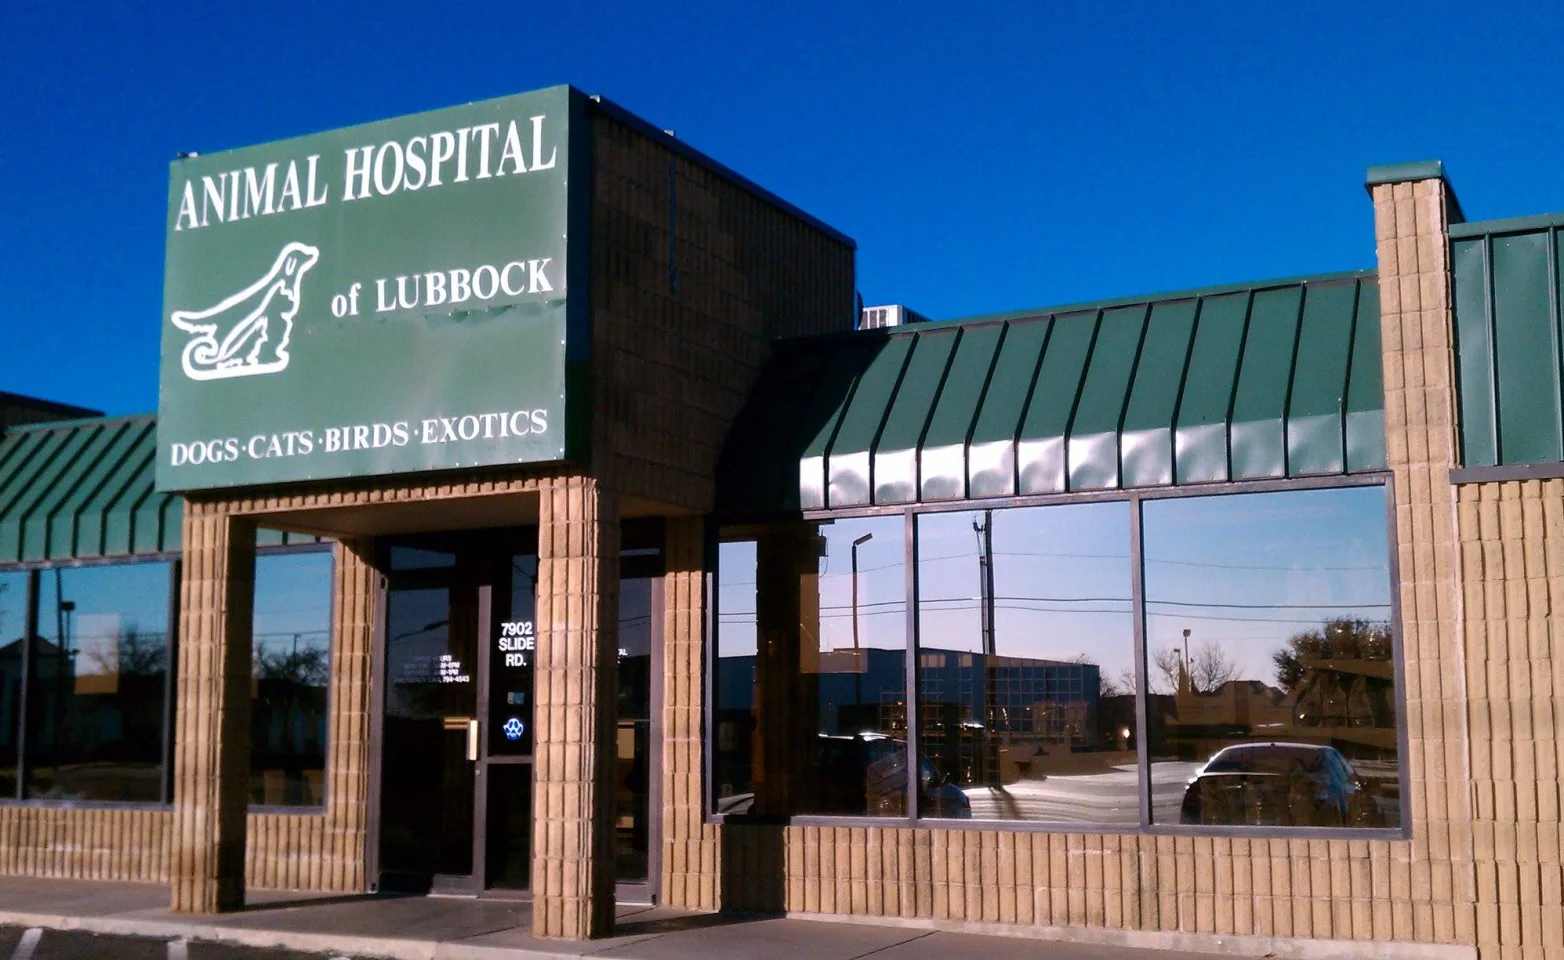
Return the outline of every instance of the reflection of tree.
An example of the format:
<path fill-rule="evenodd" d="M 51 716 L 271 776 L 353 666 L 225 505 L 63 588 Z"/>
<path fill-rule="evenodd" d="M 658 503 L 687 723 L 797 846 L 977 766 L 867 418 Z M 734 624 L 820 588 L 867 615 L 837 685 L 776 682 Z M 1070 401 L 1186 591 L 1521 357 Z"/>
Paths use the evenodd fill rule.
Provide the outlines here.
<path fill-rule="evenodd" d="M 263 649 L 257 652 L 254 664 L 255 677 L 260 680 L 274 680 L 296 685 L 316 687 L 326 685 L 328 669 L 326 648 L 310 644 L 300 650 L 295 637 L 295 643 L 289 650 L 268 652 Z"/>
<path fill-rule="evenodd" d="M 1214 692 L 1229 682 L 1238 678 L 1238 667 L 1217 641 L 1210 641 L 1200 645 L 1192 654 L 1189 670 L 1193 689 L 1198 693 L 1210 693 Z"/>
<path fill-rule="evenodd" d="M 1277 681 L 1284 691 L 1291 692 L 1308 676 L 1311 664 L 1320 661 L 1355 660 L 1391 660 L 1392 640 L 1388 623 L 1352 618 L 1333 618 L 1317 629 L 1293 635 L 1285 646 L 1272 655 L 1277 668 Z"/>
<path fill-rule="evenodd" d="M 166 670 L 167 654 L 166 640 L 163 634 L 141 635 L 133 623 L 126 628 L 118 643 L 118 672 L 125 676 L 147 676 L 160 675 Z M 113 665 L 103 665 L 111 669 Z"/>
<path fill-rule="evenodd" d="M 87 646 L 86 652 L 93 668 L 85 673 L 101 675 L 140 676 L 158 676 L 166 670 L 167 648 L 165 635 L 161 633 L 141 634 L 132 620 L 116 639 L 112 654 L 106 644 L 92 643 Z M 81 646 L 82 639 L 92 640 L 96 638 L 77 638 L 77 647 Z"/>
<path fill-rule="evenodd" d="M 1238 677 L 1238 667 L 1217 641 L 1207 641 L 1189 653 L 1188 669 L 1190 692 L 1197 694 L 1211 694 Z M 1150 694 L 1173 694 L 1182 688 L 1181 676 L 1185 666 L 1185 653 L 1181 647 L 1164 647 L 1150 655 L 1152 674 L 1149 679 Z"/>

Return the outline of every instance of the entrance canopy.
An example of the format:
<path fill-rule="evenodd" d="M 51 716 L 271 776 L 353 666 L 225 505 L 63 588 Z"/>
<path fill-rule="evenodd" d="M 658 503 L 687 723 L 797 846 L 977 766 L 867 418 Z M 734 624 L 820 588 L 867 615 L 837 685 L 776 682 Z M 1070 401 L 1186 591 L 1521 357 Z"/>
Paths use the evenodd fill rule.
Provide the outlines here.
<path fill-rule="evenodd" d="M 989 317 L 781 342 L 729 437 L 718 473 L 718 511 L 730 517 L 913 502 L 1378 471 L 1386 466 L 1377 278 L 1372 271 L 1211 289 Z"/>

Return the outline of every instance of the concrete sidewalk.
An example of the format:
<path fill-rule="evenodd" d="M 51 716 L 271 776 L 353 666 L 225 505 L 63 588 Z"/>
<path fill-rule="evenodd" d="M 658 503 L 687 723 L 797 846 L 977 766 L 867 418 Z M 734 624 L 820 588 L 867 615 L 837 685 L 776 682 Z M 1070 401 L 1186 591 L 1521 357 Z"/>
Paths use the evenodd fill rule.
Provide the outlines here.
<path fill-rule="evenodd" d="M 318 898 L 295 894 L 255 893 L 245 911 L 208 918 L 170 914 L 166 886 L 0 877 L 0 924 L 174 939 L 181 938 L 360 957 L 389 957 L 407 960 L 542 960 L 546 958 L 613 957 L 628 960 L 694 960 L 698 958 L 738 958 L 745 960 L 907 960 L 966 958 L 1077 960 L 1195 960 L 1213 955 L 1148 951 L 1115 946 L 1062 943 L 1016 937 L 981 936 L 915 928 L 814 920 L 683 913 L 659 908 L 626 906 L 619 908 L 617 936 L 578 944 L 533 939 L 528 902 L 461 898 L 370 896 Z"/>

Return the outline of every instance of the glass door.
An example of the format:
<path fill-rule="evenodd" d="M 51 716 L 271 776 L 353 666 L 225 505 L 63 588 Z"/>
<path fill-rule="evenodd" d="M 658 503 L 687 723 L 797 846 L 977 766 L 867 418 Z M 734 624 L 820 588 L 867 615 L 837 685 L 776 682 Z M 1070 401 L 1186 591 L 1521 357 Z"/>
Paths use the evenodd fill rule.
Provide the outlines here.
<path fill-rule="evenodd" d="M 614 739 L 616 767 L 615 816 L 617 898 L 626 902 L 652 902 L 658 873 L 660 794 L 660 723 L 655 719 L 661 704 L 662 654 L 661 648 L 663 556 L 660 524 L 627 523 L 623 529 L 618 627 L 618 690 Z"/>
<path fill-rule="evenodd" d="M 469 560 L 456 549 L 399 545 L 390 547 L 387 589 L 383 722 L 381 740 L 380 843 L 379 861 L 382 888 L 463 891 L 472 887 L 474 842 L 473 819 L 478 699 L 476 677 L 478 598 Z"/>
<path fill-rule="evenodd" d="M 485 733 L 479 773 L 485 796 L 481 811 L 485 887 L 497 891 L 518 891 L 530 889 L 532 834 L 533 708 L 536 632 L 535 613 L 538 562 L 533 547 L 524 552 L 504 551 L 505 566 L 489 591 L 491 616 L 482 689 Z"/>
<path fill-rule="evenodd" d="M 536 530 L 520 529 L 418 537 L 394 542 L 388 547 L 380 775 L 378 864 L 381 889 L 505 895 L 527 892 L 531 888 L 537 579 Z M 648 902 L 657 873 L 659 758 L 656 715 L 661 683 L 661 530 L 627 526 L 620 599 L 617 724 L 611 735 L 616 759 L 616 869 L 621 901 Z"/>

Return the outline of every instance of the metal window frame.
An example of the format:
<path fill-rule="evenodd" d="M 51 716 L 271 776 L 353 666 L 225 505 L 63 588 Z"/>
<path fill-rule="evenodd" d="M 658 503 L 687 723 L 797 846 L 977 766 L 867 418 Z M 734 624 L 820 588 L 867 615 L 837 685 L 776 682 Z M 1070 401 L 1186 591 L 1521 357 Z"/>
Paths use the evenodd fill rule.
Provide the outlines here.
<path fill-rule="evenodd" d="M 1403 641 L 1394 476 L 1388 471 L 1201 483 L 1152 488 L 1117 489 L 804 511 L 793 518 L 811 521 L 904 515 L 906 526 L 904 553 L 907 587 L 908 771 L 916 771 L 919 760 L 916 720 L 918 643 L 916 576 L 917 549 L 916 520 L 922 514 L 1122 501 L 1130 506 L 1132 612 L 1137 682 L 1135 713 L 1139 786 L 1139 822 L 1131 825 L 1082 822 L 926 818 L 917 815 L 915 776 L 908 777 L 908 816 L 895 818 L 809 815 L 767 818 L 731 817 L 734 824 L 846 827 L 880 827 L 1054 833 L 1211 837 L 1258 839 L 1339 839 L 1404 841 L 1412 839 L 1409 737 L 1406 721 L 1406 672 Z M 1148 720 L 1141 508 L 1146 501 L 1196 497 L 1377 487 L 1385 494 L 1393 669 L 1397 724 L 1398 780 L 1402 803 L 1400 826 L 1381 828 L 1325 827 L 1273 827 L 1159 824 L 1151 820 L 1149 745 L 1145 742 Z M 749 531 L 768 525 L 763 522 L 709 525 L 706 558 L 709 584 L 704 655 L 705 727 L 702 738 L 705 776 L 702 803 L 703 822 L 719 826 L 728 822 L 730 816 L 717 813 L 712 778 L 714 696 L 720 634 L 717 614 L 718 554 L 726 529 Z M 752 539 L 739 534 L 731 540 Z"/>

